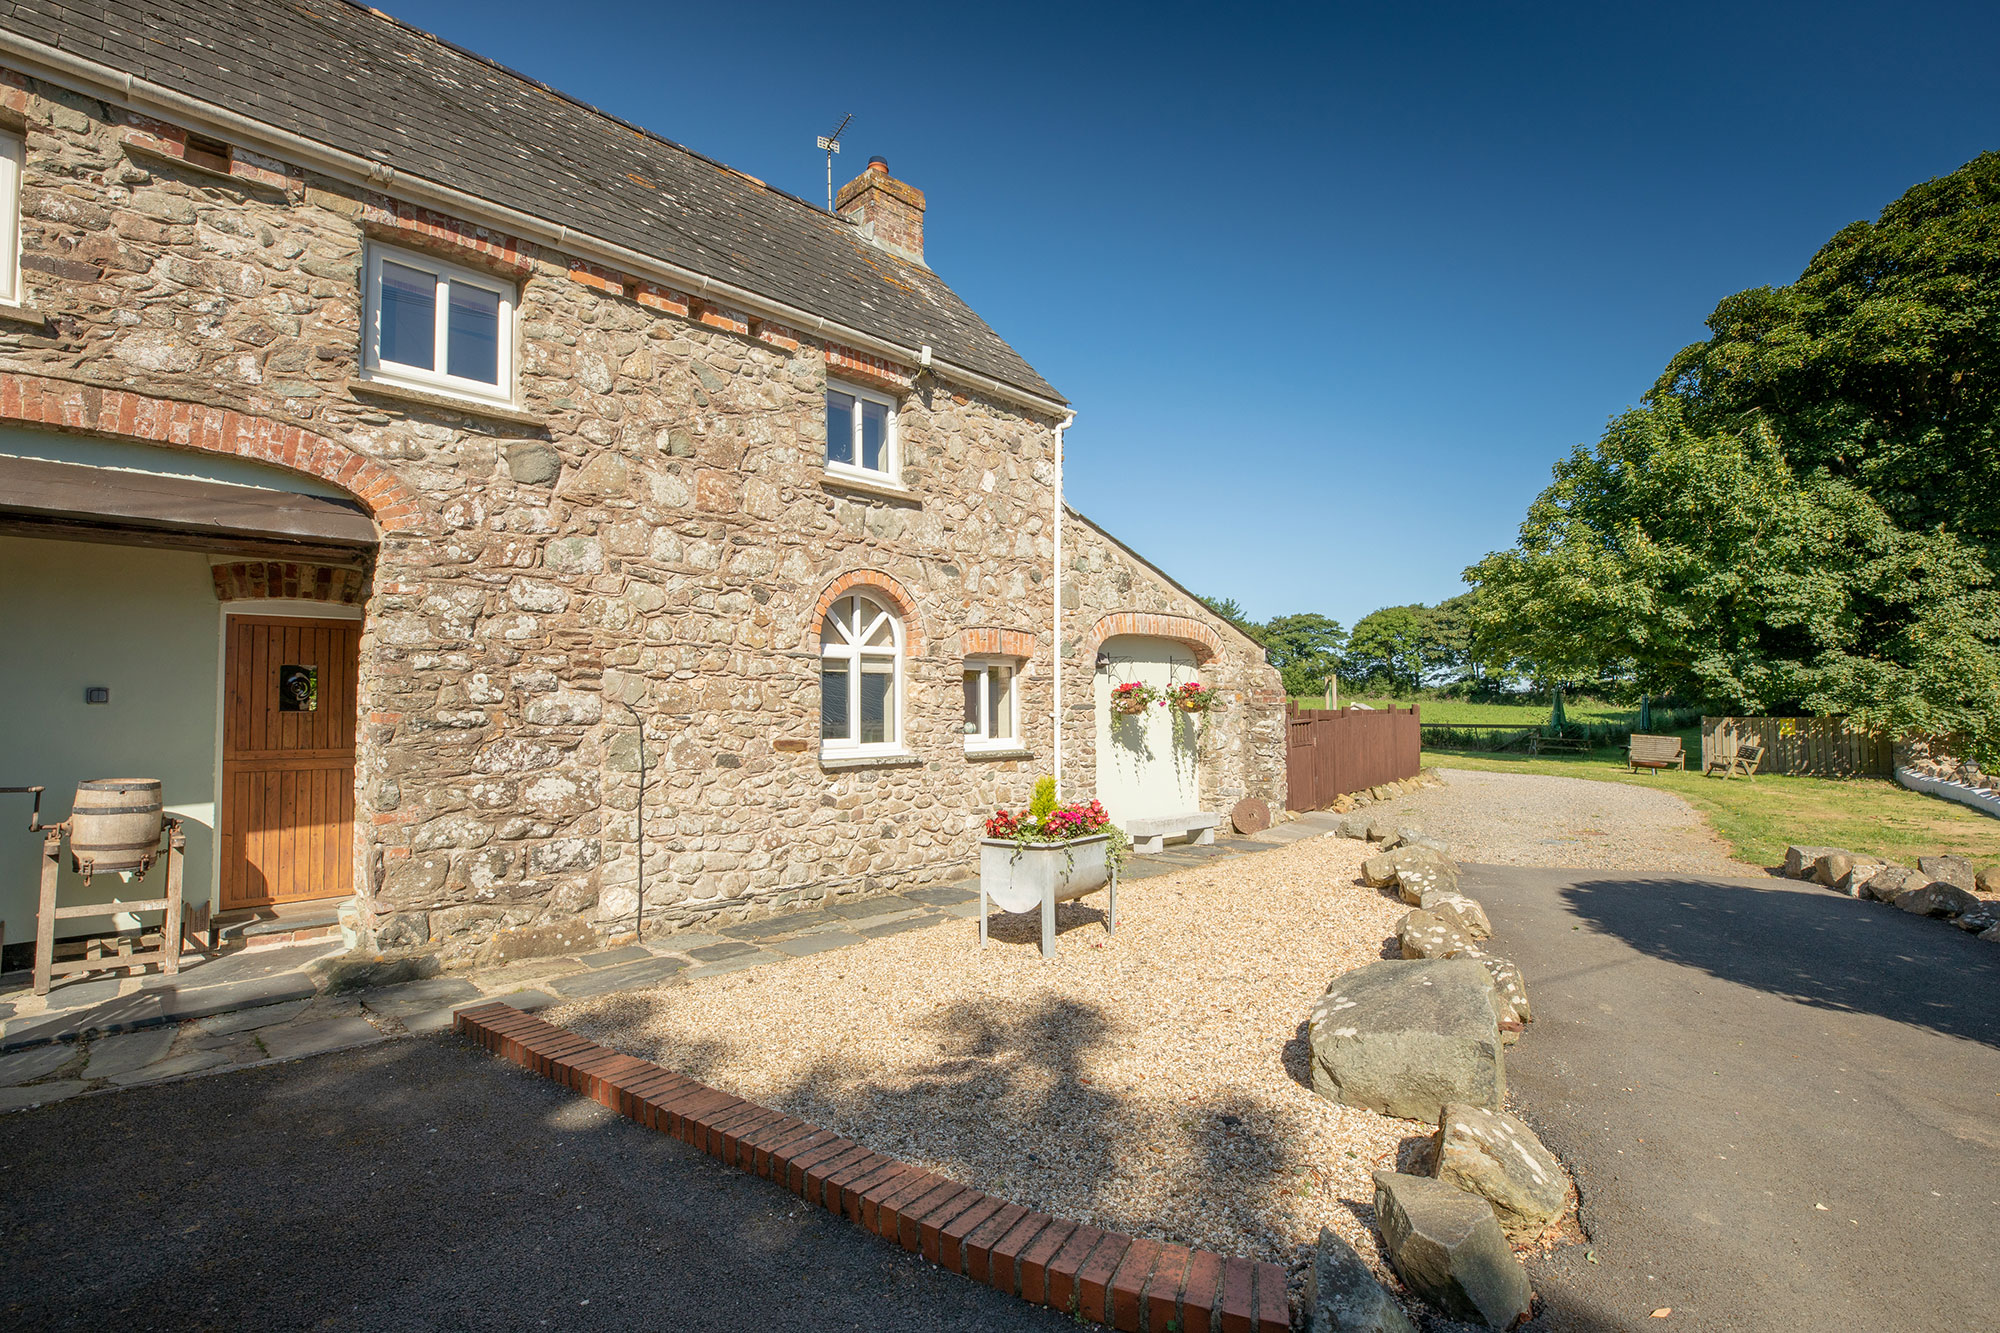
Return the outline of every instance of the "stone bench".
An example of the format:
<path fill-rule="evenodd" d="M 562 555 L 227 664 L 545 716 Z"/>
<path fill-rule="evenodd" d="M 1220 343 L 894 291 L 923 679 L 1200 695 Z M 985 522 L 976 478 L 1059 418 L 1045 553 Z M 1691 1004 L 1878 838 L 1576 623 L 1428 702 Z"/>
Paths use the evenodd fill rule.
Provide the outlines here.
<path fill-rule="evenodd" d="M 1154 854 L 1163 851 L 1165 838 L 1185 835 L 1193 845 L 1213 845 L 1216 827 L 1223 818 L 1216 812 L 1189 812 L 1181 814 L 1134 819 L 1127 822 L 1123 829 L 1131 840 L 1133 854 Z"/>

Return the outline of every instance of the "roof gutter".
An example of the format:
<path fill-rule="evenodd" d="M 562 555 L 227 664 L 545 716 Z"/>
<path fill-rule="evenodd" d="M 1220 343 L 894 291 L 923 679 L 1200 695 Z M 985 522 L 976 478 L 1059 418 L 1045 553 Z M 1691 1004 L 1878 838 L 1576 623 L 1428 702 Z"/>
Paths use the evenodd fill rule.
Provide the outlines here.
<path fill-rule="evenodd" d="M 920 349 L 906 347 L 715 278 L 480 197 L 317 142 L 109 66 L 0 29 L 0 50 L 37 76 L 95 97 L 109 94 L 130 107 L 309 166 L 355 185 L 397 195 L 467 220 L 494 225 L 510 233 L 646 278 L 660 280 L 913 367 L 919 365 Z M 927 365 L 935 372 L 991 395 L 1058 418 L 1068 414 L 1068 405 L 943 360 L 933 354 Z"/>

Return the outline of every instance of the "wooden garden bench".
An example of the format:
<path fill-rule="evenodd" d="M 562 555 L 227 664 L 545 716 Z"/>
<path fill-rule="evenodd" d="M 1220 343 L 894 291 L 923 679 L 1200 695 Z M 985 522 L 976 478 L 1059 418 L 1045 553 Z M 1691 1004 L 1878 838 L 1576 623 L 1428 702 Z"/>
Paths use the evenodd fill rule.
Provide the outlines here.
<path fill-rule="evenodd" d="M 1671 767 L 1686 770 L 1684 745 L 1680 737 L 1668 735 L 1650 735 L 1633 733 L 1628 751 L 1629 770 L 1635 772 L 1642 768 L 1657 770 Z"/>
<path fill-rule="evenodd" d="M 1732 737 L 1724 742 L 1721 753 L 1709 761 L 1704 771 L 1705 777 L 1719 773 L 1726 779 L 1739 775 L 1752 779 L 1761 762 L 1763 747 L 1754 745 L 1743 745 Z"/>
<path fill-rule="evenodd" d="M 1590 741 L 1580 738 L 1555 736 L 1557 737 L 1534 737 L 1529 742 L 1530 753 L 1538 755 L 1545 752 L 1559 752 L 1587 754 L 1594 748 Z"/>

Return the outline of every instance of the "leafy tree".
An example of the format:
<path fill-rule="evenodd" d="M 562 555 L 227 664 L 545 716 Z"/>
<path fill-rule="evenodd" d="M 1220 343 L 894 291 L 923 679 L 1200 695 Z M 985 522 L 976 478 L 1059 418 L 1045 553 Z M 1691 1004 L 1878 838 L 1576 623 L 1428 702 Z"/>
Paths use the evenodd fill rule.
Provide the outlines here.
<path fill-rule="evenodd" d="M 1427 670 L 1427 655 L 1432 649 L 1429 608 L 1414 604 L 1378 609 L 1358 621 L 1348 638 L 1343 677 L 1359 681 L 1380 680 L 1396 691 L 1414 691 L 1421 686 Z"/>
<path fill-rule="evenodd" d="M 1280 670 L 1287 695 L 1314 695 L 1323 691 L 1328 677 L 1336 673 L 1348 634 L 1337 621 L 1318 613 L 1299 613 L 1272 618 L 1263 628 L 1269 662 Z"/>
<path fill-rule="evenodd" d="M 1264 627 L 1246 615 L 1235 599 L 1198 596 L 1199 600 L 1212 612 L 1228 622 L 1255 642 L 1265 644 Z"/>
<path fill-rule="evenodd" d="M 1490 556 L 1466 573 L 1480 592 L 1470 618 L 1479 655 L 1525 659 L 1554 681 L 1621 675 L 1639 689 L 1715 699 L 1740 712 L 1848 714 L 1859 724 L 1899 734 L 1966 733 L 1987 756 L 2000 736 L 2000 601 L 1993 589 L 2000 521 L 2000 154 L 1985 154 L 1953 174 L 1913 188 L 1874 221 L 1843 228 L 1792 286 L 1741 293 L 1722 301 L 1708 322 L 1713 337 L 1680 352 L 1642 405 L 1614 419 L 1597 445 L 1574 450 L 1530 509 L 1515 549 Z"/>

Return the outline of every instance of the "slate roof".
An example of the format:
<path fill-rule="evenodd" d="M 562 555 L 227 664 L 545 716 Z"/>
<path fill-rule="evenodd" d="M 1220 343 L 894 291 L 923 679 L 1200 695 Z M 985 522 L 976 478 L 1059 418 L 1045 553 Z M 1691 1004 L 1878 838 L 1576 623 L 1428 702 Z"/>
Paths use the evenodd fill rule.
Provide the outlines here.
<path fill-rule="evenodd" d="M 348 153 L 384 160 L 399 173 L 424 178 L 708 275 L 904 346 L 931 345 L 942 359 L 1046 398 L 1061 396 L 932 272 L 871 245 L 843 219 L 375 11 L 343 0 L 110 0 L 75 5 L 53 0 L 0 0 L 0 24 L 22 35 Z"/>

